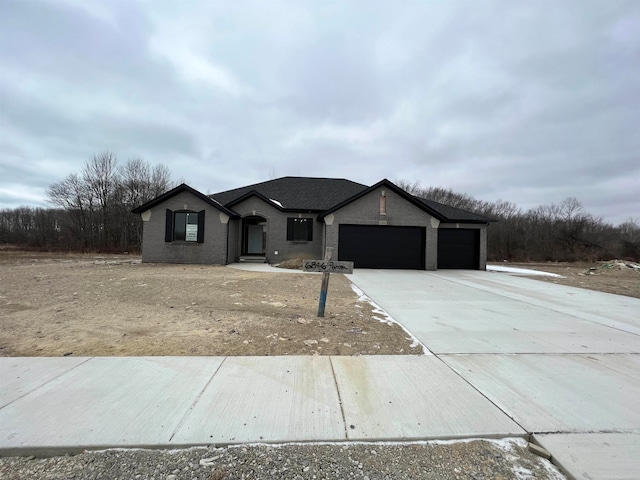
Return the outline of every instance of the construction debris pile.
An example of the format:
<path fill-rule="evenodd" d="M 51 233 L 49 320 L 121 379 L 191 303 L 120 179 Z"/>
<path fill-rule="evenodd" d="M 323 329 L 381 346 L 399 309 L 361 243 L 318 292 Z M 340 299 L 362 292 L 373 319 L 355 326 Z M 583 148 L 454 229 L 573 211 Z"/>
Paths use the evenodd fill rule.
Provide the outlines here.
<path fill-rule="evenodd" d="M 609 260 L 611 261 L 602 262 L 596 267 L 591 267 L 587 270 L 577 275 L 597 275 L 601 274 L 606 273 L 607 270 L 622 270 L 635 271 L 640 273 L 640 263 L 633 262 L 629 261 L 615 260 Z"/>

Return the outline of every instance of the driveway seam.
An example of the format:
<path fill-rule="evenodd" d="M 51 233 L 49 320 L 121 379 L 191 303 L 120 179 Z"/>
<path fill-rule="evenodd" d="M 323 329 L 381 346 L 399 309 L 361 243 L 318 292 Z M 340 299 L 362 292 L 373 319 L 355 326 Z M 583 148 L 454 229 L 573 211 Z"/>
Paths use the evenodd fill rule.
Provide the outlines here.
<path fill-rule="evenodd" d="M 560 310 L 559 310 L 524 299 L 515 297 L 507 294 L 495 292 L 475 285 L 470 285 L 469 282 L 463 281 L 457 281 L 437 275 L 425 271 L 421 273 L 459 285 L 479 290 L 490 294 L 520 302 L 524 304 L 540 308 L 557 313 L 582 321 L 587 322 L 604 327 L 636 336 L 640 336 L 638 333 L 631 332 L 618 327 L 602 323 L 579 316 Z M 518 296 L 520 295 L 516 294 L 514 295 Z"/>

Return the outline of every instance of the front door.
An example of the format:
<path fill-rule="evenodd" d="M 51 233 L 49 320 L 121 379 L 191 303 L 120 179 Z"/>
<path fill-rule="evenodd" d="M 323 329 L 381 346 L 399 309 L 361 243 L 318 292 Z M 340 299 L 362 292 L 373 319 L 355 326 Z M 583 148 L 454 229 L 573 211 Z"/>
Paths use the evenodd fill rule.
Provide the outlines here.
<path fill-rule="evenodd" d="M 242 255 L 249 255 L 264 256 L 266 251 L 266 219 L 258 216 L 252 216 L 243 218 L 243 230 L 242 251 Z"/>

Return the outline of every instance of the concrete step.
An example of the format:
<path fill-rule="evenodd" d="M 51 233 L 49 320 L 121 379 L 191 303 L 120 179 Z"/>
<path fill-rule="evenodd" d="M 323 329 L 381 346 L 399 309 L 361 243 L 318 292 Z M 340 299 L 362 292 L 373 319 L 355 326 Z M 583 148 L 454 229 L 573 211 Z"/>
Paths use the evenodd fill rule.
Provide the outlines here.
<path fill-rule="evenodd" d="M 266 257 L 264 256 L 242 256 L 239 258 L 239 262 L 244 263 L 266 263 Z"/>

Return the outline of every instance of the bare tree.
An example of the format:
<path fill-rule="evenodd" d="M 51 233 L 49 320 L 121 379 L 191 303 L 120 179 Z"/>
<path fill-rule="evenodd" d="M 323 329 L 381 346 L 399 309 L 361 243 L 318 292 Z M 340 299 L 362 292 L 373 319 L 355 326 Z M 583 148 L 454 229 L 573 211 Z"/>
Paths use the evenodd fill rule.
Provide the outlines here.
<path fill-rule="evenodd" d="M 85 163 L 80 175 L 72 174 L 63 180 L 52 184 L 47 193 L 51 204 L 64 208 L 71 221 L 73 235 L 80 249 L 126 250 L 139 248 L 141 240 L 141 219 L 131 213 L 132 209 L 160 195 L 171 187 L 171 175 L 169 169 L 164 165 L 151 166 L 143 160 L 138 158 L 131 159 L 124 166 L 119 167 L 115 155 L 109 152 L 102 152 Z"/>
<path fill-rule="evenodd" d="M 71 239 L 76 242 L 74 248 L 83 250 L 90 247 L 89 242 L 90 218 L 91 214 L 90 207 L 90 196 L 85 184 L 77 174 L 71 174 L 63 180 L 51 185 L 47 192 L 49 198 L 49 202 L 62 208 L 66 211 L 70 221 L 69 231 Z"/>
<path fill-rule="evenodd" d="M 121 211 L 120 215 L 124 223 L 121 233 L 121 244 L 126 248 L 140 246 L 142 238 L 142 223 L 140 217 L 131 213 L 132 209 L 153 199 L 170 189 L 172 184 L 170 171 L 166 165 L 160 164 L 153 167 L 138 157 L 130 160 L 119 169 L 119 194 Z"/>
<path fill-rule="evenodd" d="M 635 219 L 630 218 L 619 226 L 620 250 L 620 256 L 624 258 L 636 259 L 636 260 L 640 258 L 640 223 Z"/>

